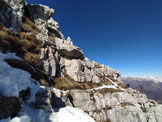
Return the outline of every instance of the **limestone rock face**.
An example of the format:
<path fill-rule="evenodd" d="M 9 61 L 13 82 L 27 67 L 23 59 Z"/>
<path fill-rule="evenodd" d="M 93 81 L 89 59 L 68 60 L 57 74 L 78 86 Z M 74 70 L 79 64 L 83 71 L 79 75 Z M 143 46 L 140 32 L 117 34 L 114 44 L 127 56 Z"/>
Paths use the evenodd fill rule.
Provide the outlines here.
<path fill-rule="evenodd" d="M 121 76 L 120 72 L 112 69 L 107 66 L 105 66 L 93 61 L 92 62 L 87 59 L 85 60 L 75 59 L 71 59 L 61 58 L 60 62 L 60 66 L 64 67 L 63 70 L 63 71 L 76 81 L 81 82 L 99 83 L 103 82 L 102 81 L 102 77 L 108 77 L 112 77 L 112 78 L 120 81 Z M 107 80 L 111 80 L 108 78 L 107 78 Z M 106 79 L 104 79 L 105 80 L 106 82 Z"/>
<path fill-rule="evenodd" d="M 75 59 L 79 61 L 79 60 L 84 58 L 84 54 L 83 53 L 78 47 L 74 46 L 73 45 L 71 39 L 69 38 L 66 40 L 64 40 L 60 38 L 56 39 L 57 40 L 56 43 L 51 42 L 48 36 L 42 35 L 43 34 L 38 34 L 36 39 L 43 40 L 43 42 L 44 42 L 41 48 L 41 54 L 40 59 L 42 60 L 43 66 L 45 70 L 49 75 L 50 76 L 60 76 L 61 68 L 61 66 L 67 66 L 63 64 L 66 60 L 71 59 Z M 60 61 L 61 57 L 63 59 L 65 59 L 65 61 L 64 60 Z M 58 74 L 55 73 L 58 72 Z"/>
<path fill-rule="evenodd" d="M 43 31 L 43 33 L 47 35 L 48 32 L 47 27 L 47 22 L 50 17 L 54 14 L 54 9 L 52 9 L 47 6 L 45 6 L 40 4 L 38 5 L 28 4 L 27 7 L 30 18 L 33 20 L 38 28 Z"/>
<path fill-rule="evenodd" d="M 66 58 L 69 59 L 83 59 L 84 57 L 84 55 L 81 49 L 76 46 L 74 46 L 71 39 L 70 38 L 69 36 L 67 39 L 68 40 L 61 39 L 56 37 L 55 39 L 55 43 L 59 52 L 61 56 Z"/>
<path fill-rule="evenodd" d="M 59 63 L 59 55 L 58 53 L 55 45 L 49 42 L 45 41 L 44 40 L 44 44 L 42 46 L 41 51 L 41 55 L 40 59 L 42 60 L 44 70 L 50 75 L 48 76 L 60 76 Z"/>
<path fill-rule="evenodd" d="M 7 26 L 7 27 L 11 27 L 15 29 L 14 30 L 18 32 L 22 29 L 20 28 L 21 26 L 22 18 L 24 14 L 24 7 L 26 3 L 26 1 L 24 0 L 4 0 L 0 1 L 1 3 L 0 8 L 2 8 L 2 11 L 0 11 L 0 21 L 1 19 L 2 23 L 6 23 L 5 21 L 7 21 Z"/>
<path fill-rule="evenodd" d="M 58 22 L 57 22 L 51 17 L 48 21 L 48 27 L 53 28 L 51 29 L 58 30 L 59 28 L 59 26 Z"/>
<path fill-rule="evenodd" d="M 142 94 L 139 92 L 132 89 L 121 89 L 121 91 L 116 91 L 112 89 L 95 89 L 93 90 L 89 90 L 85 91 L 75 90 L 66 91 L 66 94 L 61 96 L 58 94 L 63 94 L 61 90 L 56 90 L 54 91 L 57 97 L 62 98 L 62 99 L 67 105 L 74 106 L 85 111 L 91 116 L 98 122 L 110 121 L 111 122 L 141 122 L 161 122 L 162 114 L 161 115 L 162 109 L 162 105 L 158 105 L 155 101 L 147 99 L 146 95 Z M 68 97 L 66 101 L 64 99 L 67 95 L 68 94 L 71 96 L 73 101 L 71 101 Z"/>

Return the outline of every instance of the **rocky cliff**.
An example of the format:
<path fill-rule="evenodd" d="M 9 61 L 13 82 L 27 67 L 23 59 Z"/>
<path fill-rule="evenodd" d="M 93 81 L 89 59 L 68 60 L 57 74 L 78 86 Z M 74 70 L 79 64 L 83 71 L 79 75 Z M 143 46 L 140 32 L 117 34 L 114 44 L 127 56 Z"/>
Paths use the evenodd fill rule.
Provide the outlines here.
<path fill-rule="evenodd" d="M 31 122 L 29 121 L 40 122 L 48 121 L 57 122 L 73 121 L 82 122 L 127 122 L 161 122 L 162 116 L 162 106 L 154 101 L 147 98 L 147 96 L 135 90 L 125 87 L 121 81 L 121 74 L 120 72 L 102 64 L 92 61 L 85 57 L 83 51 L 78 47 L 74 45 L 70 37 L 66 39 L 59 29 L 59 24 L 53 19 L 54 9 L 39 4 L 37 5 L 29 4 L 24 0 L 17 0 L 13 1 L 7 0 L 0 0 L 0 78 L 1 76 L 0 83 L 0 118 L 4 121 L 23 121 Z M 3 107 L 3 106 L 10 104 L 9 106 Z"/>

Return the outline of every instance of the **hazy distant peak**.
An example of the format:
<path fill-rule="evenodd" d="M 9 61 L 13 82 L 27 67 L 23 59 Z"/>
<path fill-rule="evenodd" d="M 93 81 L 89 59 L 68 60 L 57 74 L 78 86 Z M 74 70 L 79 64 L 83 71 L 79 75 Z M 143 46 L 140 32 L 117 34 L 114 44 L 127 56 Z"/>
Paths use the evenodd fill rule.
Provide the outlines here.
<path fill-rule="evenodd" d="M 154 76 L 140 77 L 132 77 L 128 76 L 130 77 L 122 77 L 122 80 L 126 81 L 124 80 L 135 81 L 149 81 L 158 82 L 162 82 L 162 76 Z"/>

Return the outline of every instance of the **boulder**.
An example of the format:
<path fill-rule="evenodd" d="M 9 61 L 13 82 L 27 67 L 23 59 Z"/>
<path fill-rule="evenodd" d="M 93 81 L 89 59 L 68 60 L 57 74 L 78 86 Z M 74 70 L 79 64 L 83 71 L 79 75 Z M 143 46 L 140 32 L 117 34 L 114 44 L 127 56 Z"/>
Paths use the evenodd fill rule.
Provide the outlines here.
<path fill-rule="evenodd" d="M 61 99 L 65 99 L 64 98 L 60 99 L 60 97 L 57 97 L 53 91 L 49 89 L 46 89 L 40 88 L 36 94 L 35 95 L 35 101 L 36 102 L 32 103 L 34 108 L 41 109 L 43 109 L 47 112 L 52 112 L 53 110 L 53 108 L 61 108 L 66 106 L 64 101 Z M 66 98 L 66 95 L 65 96 Z"/>
<path fill-rule="evenodd" d="M 46 89 L 40 88 L 36 94 L 35 95 L 35 103 L 33 103 L 31 104 L 35 104 L 31 106 L 38 109 L 43 109 L 47 112 L 52 112 L 51 99 L 52 96 L 50 90 Z"/>
<path fill-rule="evenodd" d="M 55 43 L 58 51 L 61 56 L 68 59 L 83 59 L 84 57 L 84 55 L 81 49 L 76 46 L 74 46 L 69 36 L 67 39 L 68 40 L 66 40 L 59 38 L 56 37 L 55 39 Z"/>

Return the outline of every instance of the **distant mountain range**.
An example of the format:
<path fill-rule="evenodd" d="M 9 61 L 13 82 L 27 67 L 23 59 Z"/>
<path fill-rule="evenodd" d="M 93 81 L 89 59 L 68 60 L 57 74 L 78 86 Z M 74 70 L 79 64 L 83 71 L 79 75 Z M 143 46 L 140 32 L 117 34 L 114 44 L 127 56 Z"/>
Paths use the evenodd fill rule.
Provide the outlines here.
<path fill-rule="evenodd" d="M 146 94 L 147 95 L 149 99 L 153 99 L 159 103 L 161 103 L 162 105 L 162 77 L 144 77 L 146 78 L 138 77 L 123 77 L 122 79 L 123 83 L 129 87 L 137 90 L 141 92 Z"/>

